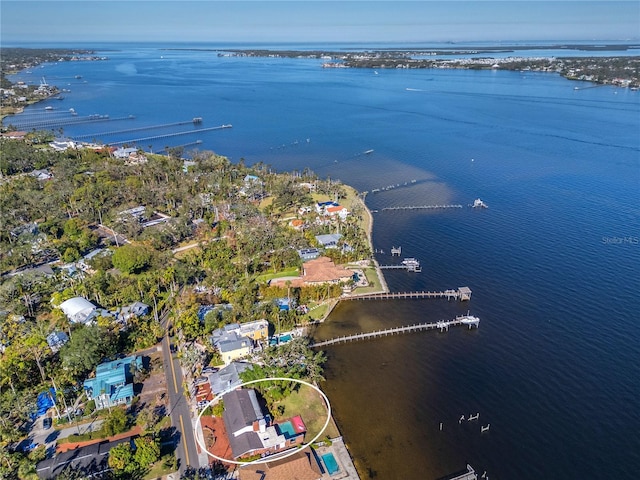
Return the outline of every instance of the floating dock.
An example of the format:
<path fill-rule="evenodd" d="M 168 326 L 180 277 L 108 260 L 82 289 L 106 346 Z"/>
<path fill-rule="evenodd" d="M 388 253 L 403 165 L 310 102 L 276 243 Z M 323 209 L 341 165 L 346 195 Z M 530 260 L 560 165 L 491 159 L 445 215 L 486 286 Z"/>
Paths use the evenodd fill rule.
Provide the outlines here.
<path fill-rule="evenodd" d="M 467 325 L 470 330 L 474 326 L 478 329 L 480 319 L 477 317 L 466 315 L 457 317 L 453 320 L 419 324 L 408 326 L 397 327 L 373 332 L 355 334 L 336 338 L 312 344 L 311 347 L 318 347 L 350 342 L 378 338 L 391 335 L 417 332 L 438 329 L 442 332 L 448 330 L 450 326 L 454 326 Z"/>

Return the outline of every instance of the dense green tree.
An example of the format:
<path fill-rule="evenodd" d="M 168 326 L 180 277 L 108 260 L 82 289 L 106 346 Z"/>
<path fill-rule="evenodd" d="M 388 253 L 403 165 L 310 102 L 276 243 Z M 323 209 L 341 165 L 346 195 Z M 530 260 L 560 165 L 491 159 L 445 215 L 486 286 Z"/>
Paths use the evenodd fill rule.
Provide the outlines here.
<path fill-rule="evenodd" d="M 114 253 L 112 259 L 113 265 L 122 272 L 128 274 L 141 272 L 150 265 L 152 258 L 152 254 L 149 248 L 143 245 L 126 244 L 118 248 Z"/>
<path fill-rule="evenodd" d="M 83 325 L 73 331 L 73 335 L 67 344 L 62 347 L 59 353 L 62 363 L 63 368 L 67 369 L 74 377 L 81 378 L 93 371 L 98 364 L 104 359 L 116 353 L 117 345 L 117 339 L 113 333 L 96 325 L 88 326 Z"/>
<path fill-rule="evenodd" d="M 134 458 L 135 462 L 142 468 L 146 468 L 156 462 L 160 457 L 160 451 L 159 442 L 150 435 L 135 438 L 134 442 L 136 447 Z"/>
<path fill-rule="evenodd" d="M 134 460 L 134 455 L 129 442 L 125 442 L 117 445 L 109 450 L 108 465 L 118 474 L 122 474 L 133 473 L 137 470 L 138 466 Z"/>
<path fill-rule="evenodd" d="M 129 425 L 129 418 L 125 410 L 119 407 L 113 407 L 104 421 L 102 426 L 102 430 L 105 436 L 113 436 L 126 431 Z"/>

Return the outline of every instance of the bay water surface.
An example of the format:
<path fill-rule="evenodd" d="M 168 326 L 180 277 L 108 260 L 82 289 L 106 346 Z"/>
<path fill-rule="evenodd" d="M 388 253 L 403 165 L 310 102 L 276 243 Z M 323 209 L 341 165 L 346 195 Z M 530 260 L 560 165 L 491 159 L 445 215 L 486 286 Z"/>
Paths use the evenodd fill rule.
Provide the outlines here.
<path fill-rule="evenodd" d="M 31 107 L 6 123 L 68 115 L 71 107 L 81 116 L 108 115 L 112 119 L 134 115 L 135 119 L 63 126 L 63 134 L 114 143 L 195 128 L 191 125 L 116 134 L 107 132 L 204 118 L 200 129 L 230 123 L 232 128 L 136 142 L 140 148 L 158 150 L 202 140 L 198 147 L 249 163 L 264 162 L 281 171 L 311 169 L 323 177 L 338 179 L 368 193 L 366 201 L 374 216 L 373 242 L 381 265 L 400 262 L 389 254 L 392 246 L 402 246 L 403 256 L 419 258 L 423 272 L 386 271 L 385 276 L 391 291 L 436 290 L 469 286 L 473 292 L 470 303 L 441 300 L 342 302 L 314 334 L 316 339 L 454 317 L 468 312 L 481 318 L 479 330 L 452 328 L 448 333 L 426 332 L 330 347 L 324 387 L 352 456 L 364 479 L 435 479 L 469 465 L 497 479 L 583 479 L 634 478 L 640 463 L 640 323 L 637 300 L 640 289 L 640 92 L 565 80 L 556 74 L 508 71 L 321 69 L 322 60 L 226 57 L 204 50 L 165 50 L 156 45 L 101 45 L 97 51 L 109 57 L 107 61 L 48 64 L 13 77 L 37 84 L 44 75 L 48 83 L 69 90 L 62 101 L 53 99 Z M 384 207 L 458 203 L 465 208 L 439 211 L 382 211 Z M 479 197 L 490 207 L 480 211 L 466 206 Z M 459 417 L 477 413 L 479 420 L 459 422 Z M 491 430 L 481 434 L 479 426 L 489 424 Z M 371 193 L 389 185 L 397 188 Z"/>

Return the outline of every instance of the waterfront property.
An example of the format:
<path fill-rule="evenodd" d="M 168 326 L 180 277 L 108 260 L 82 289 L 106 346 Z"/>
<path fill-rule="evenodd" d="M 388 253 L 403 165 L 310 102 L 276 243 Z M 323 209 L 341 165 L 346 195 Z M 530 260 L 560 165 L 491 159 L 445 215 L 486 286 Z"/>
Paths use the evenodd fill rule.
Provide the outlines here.
<path fill-rule="evenodd" d="M 212 373 L 206 375 L 210 386 L 210 390 L 212 394 L 216 395 L 230 388 L 239 386 L 242 382 L 239 376 L 243 371 L 250 368 L 254 365 L 248 362 L 247 362 L 232 361 L 228 365 L 216 372 Z"/>
<path fill-rule="evenodd" d="M 269 283 L 273 285 L 285 286 L 287 282 L 291 282 L 289 286 L 298 287 L 310 285 L 333 284 L 352 281 L 354 275 L 353 271 L 334 264 L 334 263 L 329 257 L 320 257 L 308 261 L 303 264 L 303 272 L 301 276 L 291 279 L 274 279 Z"/>
<path fill-rule="evenodd" d="M 312 451 L 306 449 L 289 457 L 260 464 L 249 465 L 240 469 L 238 478 L 241 480 L 280 480 L 285 479 L 308 480 L 319 480 L 324 478 L 319 467 L 318 462 Z"/>
<path fill-rule="evenodd" d="M 210 338 L 211 342 L 219 351 L 226 366 L 227 365 L 237 359 L 248 356 L 251 352 L 253 348 L 253 341 L 249 338 L 241 334 L 239 328 L 239 324 L 230 324 L 214 331 Z"/>
<path fill-rule="evenodd" d="M 237 389 L 227 393 L 223 396 L 224 406 L 223 419 L 234 459 L 255 455 L 268 455 L 303 444 L 306 428 L 300 416 L 298 416 L 279 424 L 273 423 L 270 416 L 262 412 L 255 390 L 251 389 Z"/>
<path fill-rule="evenodd" d="M 134 371 L 142 369 L 142 358 L 138 356 L 131 356 L 125 358 L 99 364 L 96 368 L 96 373 L 94 378 L 85 380 L 83 386 L 89 400 L 95 400 L 96 409 L 101 409 L 111 407 L 117 405 L 129 405 L 134 397 L 133 381 Z"/>

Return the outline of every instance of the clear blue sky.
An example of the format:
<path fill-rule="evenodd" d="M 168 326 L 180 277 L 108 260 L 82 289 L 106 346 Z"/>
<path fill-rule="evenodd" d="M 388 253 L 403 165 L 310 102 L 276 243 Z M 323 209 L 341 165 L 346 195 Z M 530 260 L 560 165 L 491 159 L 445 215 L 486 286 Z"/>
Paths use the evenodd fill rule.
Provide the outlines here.
<path fill-rule="evenodd" d="M 566 1 L 521 0 L 501 1 L 484 0 L 412 1 L 309 1 L 305 0 L 285 1 L 232 1 L 94 0 L 64 1 L 0 0 L 1 45 L 14 45 L 29 42 L 164 41 L 299 42 L 390 42 L 584 40 L 623 40 L 640 38 L 640 1 L 594 1 L 572 0 Z"/>

